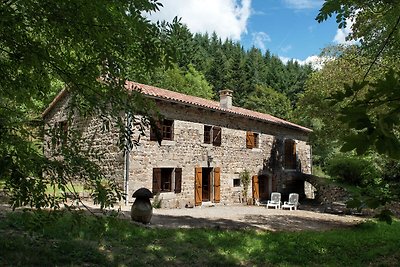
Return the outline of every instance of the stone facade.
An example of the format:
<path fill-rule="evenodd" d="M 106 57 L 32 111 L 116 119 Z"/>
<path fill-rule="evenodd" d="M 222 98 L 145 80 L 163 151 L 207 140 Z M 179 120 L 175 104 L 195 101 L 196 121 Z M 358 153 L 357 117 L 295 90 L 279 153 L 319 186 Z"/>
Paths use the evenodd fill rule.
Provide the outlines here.
<path fill-rule="evenodd" d="M 309 133 L 297 129 L 242 116 L 214 110 L 157 99 L 156 104 L 161 114 L 167 119 L 173 121 L 173 140 L 162 140 L 161 145 L 156 141 L 150 140 L 150 129 L 147 130 L 145 137 L 141 139 L 140 144 L 131 151 L 129 157 L 129 166 L 125 163 L 124 155 L 118 148 L 119 135 L 116 128 L 103 132 L 101 121 L 97 118 L 86 119 L 74 118 L 73 125 L 83 133 L 83 138 L 91 139 L 94 146 L 104 152 L 105 162 L 102 166 L 109 177 L 116 179 L 122 187 L 125 182 L 125 169 L 129 168 L 129 176 L 127 189 L 128 201 L 133 202 L 132 196 L 133 192 L 142 187 L 152 190 L 154 172 L 154 168 L 165 168 L 170 170 L 181 169 L 181 186 L 179 192 L 175 193 L 173 188 L 176 181 L 172 178 L 169 192 L 160 192 L 157 198 L 161 203 L 161 207 L 182 207 L 195 204 L 196 178 L 196 168 L 202 168 L 204 172 L 209 172 L 210 177 L 208 187 L 203 189 L 208 191 L 208 197 L 205 201 L 229 204 L 240 202 L 242 197 L 242 186 L 238 180 L 242 171 L 247 170 L 253 176 L 263 177 L 264 198 L 274 191 L 286 193 L 295 192 L 304 193 L 304 181 L 298 181 L 285 174 L 293 172 L 311 174 L 311 149 L 307 141 Z M 64 96 L 44 116 L 45 121 L 50 125 L 66 118 L 68 109 L 68 95 Z M 285 156 L 284 144 L 287 139 L 294 140 L 297 160 L 296 169 L 285 170 L 283 162 Z M 217 126 L 221 128 L 221 144 L 218 146 L 204 142 L 205 126 Z M 258 134 L 258 145 L 254 148 L 246 148 L 246 136 L 247 130 Z M 220 173 L 220 183 L 218 200 L 216 199 L 214 172 L 217 168 Z M 248 196 L 252 196 L 254 189 L 250 183 Z"/>

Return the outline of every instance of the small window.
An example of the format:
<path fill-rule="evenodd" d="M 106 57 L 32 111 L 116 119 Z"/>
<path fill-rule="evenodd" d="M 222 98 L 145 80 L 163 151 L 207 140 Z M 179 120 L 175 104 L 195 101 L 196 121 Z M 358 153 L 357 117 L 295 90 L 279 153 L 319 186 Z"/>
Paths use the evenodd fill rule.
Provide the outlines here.
<path fill-rule="evenodd" d="M 182 177 L 182 169 L 180 168 L 154 168 L 153 171 L 153 189 L 152 187 L 153 194 L 156 194 L 162 192 L 172 192 L 172 190 L 176 193 L 180 193 L 181 191 Z"/>
<path fill-rule="evenodd" d="M 295 141 L 290 139 L 286 139 L 284 143 L 284 165 L 285 169 L 296 169 L 297 165 L 296 145 Z"/>
<path fill-rule="evenodd" d="M 212 126 L 204 125 L 204 143 L 209 144 L 211 144 L 212 128 Z"/>
<path fill-rule="evenodd" d="M 246 134 L 246 147 L 250 149 L 254 148 L 258 148 L 259 146 L 259 135 L 258 133 L 250 132 L 252 131 L 247 131 Z"/>
<path fill-rule="evenodd" d="M 233 186 L 236 187 L 240 187 L 241 186 L 240 179 L 241 178 L 237 178 L 233 179 Z"/>
<path fill-rule="evenodd" d="M 221 140 L 222 132 L 221 127 L 204 125 L 204 143 L 208 144 L 212 144 L 211 143 L 215 146 L 221 146 Z"/>
<path fill-rule="evenodd" d="M 150 130 L 150 140 L 153 141 L 157 141 L 157 136 L 159 135 L 162 139 L 163 140 L 173 140 L 174 138 L 173 128 L 174 122 L 173 120 L 171 120 L 165 119 L 160 122 L 156 123 L 156 129 L 152 128 Z M 157 132 L 158 130 L 158 134 Z"/>

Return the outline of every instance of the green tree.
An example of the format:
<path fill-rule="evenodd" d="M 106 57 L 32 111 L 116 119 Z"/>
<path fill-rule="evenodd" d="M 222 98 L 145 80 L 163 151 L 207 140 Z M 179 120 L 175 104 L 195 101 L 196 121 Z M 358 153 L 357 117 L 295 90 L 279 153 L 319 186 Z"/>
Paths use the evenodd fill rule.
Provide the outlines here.
<path fill-rule="evenodd" d="M 269 114 L 285 119 L 290 119 L 291 115 L 292 108 L 289 99 L 285 95 L 280 93 L 269 87 L 261 86 L 257 85 L 254 90 L 248 96 L 243 106 L 246 108 L 260 112 Z"/>
<path fill-rule="evenodd" d="M 369 148 L 376 150 L 379 154 L 385 154 L 393 158 L 400 159 L 400 140 L 399 135 L 400 115 L 400 100 L 399 96 L 400 86 L 400 73 L 399 69 L 400 55 L 400 1 L 390 1 L 326 0 L 321 9 L 316 19 L 321 22 L 336 13 L 336 20 L 339 24 L 339 29 L 347 26 L 349 20 L 354 22 L 351 28 L 352 32 L 348 37 L 349 40 L 358 40 L 360 44 L 360 51 L 363 56 L 369 58 L 369 63 L 365 69 L 363 76 L 344 86 L 345 90 L 332 96 L 336 102 L 342 102 L 347 99 L 351 100 L 347 105 L 341 108 L 342 121 L 347 124 L 353 129 L 345 138 L 345 144 L 341 150 L 348 151 L 355 149 L 360 154 L 367 152 Z M 374 69 L 381 68 L 382 64 L 386 66 L 383 77 L 376 79 L 371 74 Z"/>
<path fill-rule="evenodd" d="M 172 68 L 165 70 L 159 70 L 158 74 L 153 77 L 154 82 L 151 82 L 155 85 L 159 87 L 186 94 L 200 97 L 208 99 L 214 99 L 214 93 L 212 88 L 206 80 L 203 74 L 199 72 L 190 64 L 187 66 L 188 70 L 186 71 L 181 70 L 175 63 Z"/>
<path fill-rule="evenodd" d="M 128 94 L 124 87 L 126 78 L 142 81 L 151 70 L 162 65 L 166 57 L 159 29 L 142 15 L 147 12 L 156 12 L 161 4 L 154 0 L 132 1 L 91 1 L 75 0 L 65 1 L 37 0 L 24 0 L 18 1 L 6 0 L 0 2 L 0 70 L 2 77 L 0 81 L 0 179 L 5 180 L 14 207 L 22 205 L 32 205 L 38 207 L 50 206 L 54 208 L 68 199 L 67 188 L 78 173 L 103 207 L 121 198 L 121 193 L 115 183 L 104 184 L 104 175 L 98 165 L 90 159 L 99 155 L 94 152 L 85 150 L 78 141 L 79 135 L 62 136 L 57 129 L 43 132 L 44 128 L 41 122 L 41 113 L 59 89 L 65 87 L 73 96 L 71 106 L 73 112 L 78 112 L 83 116 L 95 115 L 124 129 L 124 123 L 120 115 L 122 111 L 144 114 L 149 114 L 151 108 L 139 100 L 139 94 Z M 42 153 L 42 134 L 70 139 L 67 146 L 60 152 L 63 160 L 44 157 Z M 49 187 L 63 191 L 61 198 L 46 192 Z M 147 121 L 137 121 L 139 133 L 146 125 Z"/>

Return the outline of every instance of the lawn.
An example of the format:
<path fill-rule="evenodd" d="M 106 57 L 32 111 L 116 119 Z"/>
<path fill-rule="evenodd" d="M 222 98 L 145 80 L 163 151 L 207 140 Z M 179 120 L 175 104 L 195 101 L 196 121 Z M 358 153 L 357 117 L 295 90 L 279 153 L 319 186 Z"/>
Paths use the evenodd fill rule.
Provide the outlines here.
<path fill-rule="evenodd" d="M 322 266 L 400 266 L 400 222 L 396 221 L 391 225 L 371 221 L 350 229 L 336 230 L 324 232 L 295 232 L 279 233 L 249 230 L 187 229 L 155 229 L 137 226 L 129 221 L 111 217 L 96 218 L 79 212 L 33 213 L 29 211 L 4 214 L 0 221 L 0 266 Z"/>

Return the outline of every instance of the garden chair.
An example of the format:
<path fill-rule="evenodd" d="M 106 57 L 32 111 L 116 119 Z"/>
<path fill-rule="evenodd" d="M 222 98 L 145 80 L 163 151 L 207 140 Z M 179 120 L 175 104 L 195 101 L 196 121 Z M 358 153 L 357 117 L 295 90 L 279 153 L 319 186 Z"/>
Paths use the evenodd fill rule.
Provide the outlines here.
<path fill-rule="evenodd" d="M 291 209 L 297 210 L 297 208 L 299 204 L 298 199 L 299 201 L 299 194 L 295 193 L 291 193 L 290 195 L 289 193 L 289 198 L 287 202 L 285 201 L 283 205 L 282 204 L 282 209 L 289 208 L 287 209 L 293 210 Z"/>
<path fill-rule="evenodd" d="M 272 192 L 271 195 L 271 200 L 268 200 L 267 203 L 267 208 L 272 207 L 280 209 L 281 205 L 281 193 L 277 192 Z"/>

